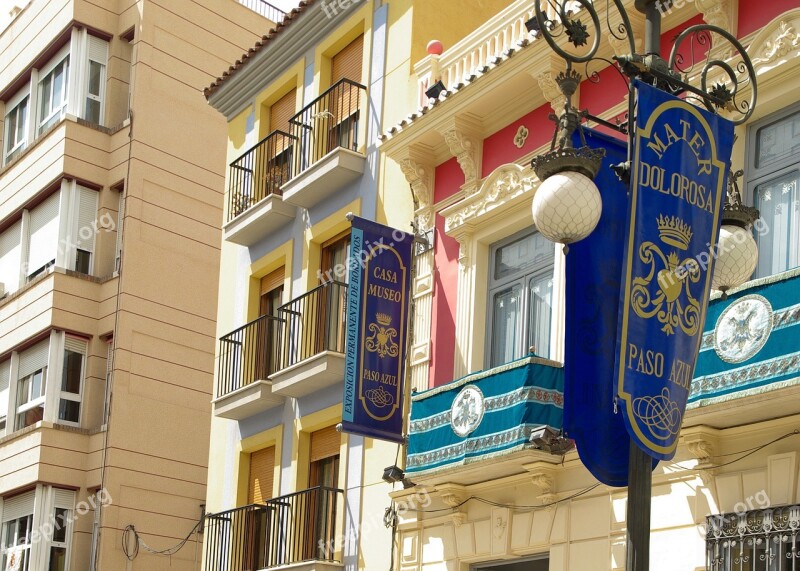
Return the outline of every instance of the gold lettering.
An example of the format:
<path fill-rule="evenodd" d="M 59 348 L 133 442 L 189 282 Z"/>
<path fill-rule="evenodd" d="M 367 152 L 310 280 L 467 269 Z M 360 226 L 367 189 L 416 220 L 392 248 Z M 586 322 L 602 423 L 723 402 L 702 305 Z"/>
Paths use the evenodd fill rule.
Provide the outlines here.
<path fill-rule="evenodd" d="M 648 376 L 663 377 L 664 359 L 664 354 L 651 350 L 644 350 L 632 343 L 629 343 L 628 362 L 627 368 Z"/>

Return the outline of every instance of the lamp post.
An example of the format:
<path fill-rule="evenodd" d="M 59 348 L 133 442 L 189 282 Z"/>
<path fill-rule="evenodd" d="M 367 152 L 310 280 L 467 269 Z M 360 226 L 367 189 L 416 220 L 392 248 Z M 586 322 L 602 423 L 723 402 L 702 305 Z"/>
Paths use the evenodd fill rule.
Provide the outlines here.
<path fill-rule="evenodd" d="M 541 182 L 533 201 L 532 212 L 537 229 L 550 240 L 567 245 L 587 237 L 598 224 L 602 207 L 599 193 L 592 180 L 597 173 L 604 154 L 585 145 L 581 125 L 586 120 L 617 130 L 628 138 L 628 160 L 613 169 L 627 185 L 634 151 L 636 116 L 633 79 L 695 102 L 710 112 L 724 114 L 736 125 L 746 122 L 754 111 L 757 99 L 756 75 L 745 49 L 735 37 L 722 28 L 704 24 L 691 26 L 678 35 L 667 61 L 660 54 L 662 12 L 671 8 L 672 0 L 633 0 L 634 8 L 644 15 L 644 53 L 637 53 L 632 24 L 622 0 L 535 0 L 535 16 L 526 26 L 565 62 L 565 69 L 554 79 L 564 97 L 564 109 L 558 116 L 550 115 L 556 126 L 550 151 L 533 159 L 532 166 Z M 724 292 L 747 281 L 757 262 L 757 248 L 749 229 L 759 215 L 756 210 L 742 205 L 735 174 L 731 175 L 717 250 L 713 287 Z M 629 451 L 627 523 L 628 532 L 626 571 L 646 571 L 649 567 L 649 550 L 652 458 L 631 440 Z M 582 79 L 600 81 L 590 66 L 599 61 L 615 66 L 628 88 L 628 119 L 614 124 L 573 106 L 573 98 Z M 627 53 L 607 58 L 602 56 L 600 37 L 605 34 L 627 47 Z M 680 47 L 688 45 L 692 60 L 687 62 Z M 580 133 L 581 147 L 573 148 L 573 134 Z M 701 61 L 693 61 L 699 47 L 705 54 Z"/>

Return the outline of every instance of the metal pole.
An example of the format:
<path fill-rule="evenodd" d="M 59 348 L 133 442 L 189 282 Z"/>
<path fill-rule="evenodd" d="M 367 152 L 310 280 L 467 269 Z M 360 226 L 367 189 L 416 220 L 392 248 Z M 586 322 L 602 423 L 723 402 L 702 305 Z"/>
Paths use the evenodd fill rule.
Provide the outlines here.
<path fill-rule="evenodd" d="M 631 440 L 629 447 L 629 477 L 626 523 L 627 528 L 626 557 L 626 571 L 649 571 L 650 518 L 651 510 L 652 458 Z"/>
<path fill-rule="evenodd" d="M 649 571 L 650 524 L 651 512 L 652 458 L 631 439 L 629 446 L 628 495 L 626 522 L 627 530 L 626 553 L 626 571 Z M 660 57 L 661 27 L 661 13 L 659 9 L 662 3 L 667 6 L 672 3 L 668 0 L 635 0 L 635 8 L 645 14 L 645 35 L 644 42 L 646 55 Z"/>

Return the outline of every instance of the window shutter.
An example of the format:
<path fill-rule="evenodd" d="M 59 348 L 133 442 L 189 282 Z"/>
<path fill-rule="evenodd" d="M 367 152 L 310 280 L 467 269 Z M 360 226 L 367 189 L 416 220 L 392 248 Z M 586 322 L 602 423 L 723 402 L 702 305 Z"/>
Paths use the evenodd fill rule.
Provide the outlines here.
<path fill-rule="evenodd" d="M 35 491 L 31 491 L 26 493 L 9 498 L 4 499 L 3 504 L 3 523 L 11 521 L 28 515 L 32 515 L 34 510 Z"/>
<path fill-rule="evenodd" d="M 25 275 L 29 275 L 55 259 L 58 246 L 59 216 L 59 208 L 60 192 L 56 192 L 49 197 L 30 212 L 30 236 L 27 271 Z"/>
<path fill-rule="evenodd" d="M 57 488 L 53 488 L 54 496 L 54 508 L 61 508 L 70 510 L 74 509 L 75 501 L 75 492 L 72 490 L 68 490 Z"/>
<path fill-rule="evenodd" d="M 363 43 L 364 38 L 362 34 L 345 47 L 337 54 L 332 59 L 331 86 L 342 79 L 349 79 L 357 83 L 361 83 L 362 79 Z"/>
<path fill-rule="evenodd" d="M 68 336 L 66 336 L 65 341 L 65 350 L 68 350 L 85 355 L 87 354 L 87 342 L 85 339 Z"/>
<path fill-rule="evenodd" d="M 271 446 L 264 449 L 253 452 L 250 456 L 250 468 L 248 492 L 248 504 L 263 503 L 267 500 L 272 498 L 274 476 L 275 454 L 275 447 Z"/>
<path fill-rule="evenodd" d="M 96 191 L 78 186 L 78 225 L 74 242 L 79 249 L 85 250 L 94 253 L 95 237 L 95 227 L 97 219 L 98 195 Z"/>
<path fill-rule="evenodd" d="M 261 278 L 260 294 L 263 295 L 283 285 L 285 269 L 282 265 L 280 268 Z"/>
<path fill-rule="evenodd" d="M 18 379 L 22 379 L 38 370 L 45 368 L 48 364 L 49 344 L 49 339 L 37 344 L 21 353 L 19 357 L 19 366 Z"/>
<path fill-rule="evenodd" d="M 95 36 L 89 35 L 88 38 L 88 42 L 87 51 L 89 60 L 95 61 L 103 65 L 107 65 L 108 53 L 108 42 Z"/>
<path fill-rule="evenodd" d="M 7 414 L 10 380 L 10 359 L 0 364 L 0 418 L 4 418 Z"/>
<path fill-rule="evenodd" d="M 20 220 L 0 234 L 0 283 L 2 283 L 4 291 L 0 294 L 16 291 L 19 285 L 19 278 L 21 258 L 21 221 Z"/>
<path fill-rule="evenodd" d="M 289 133 L 289 121 L 296 112 L 296 88 L 295 88 L 275 102 L 270 109 L 270 127 L 271 131 L 278 130 Z"/>
<path fill-rule="evenodd" d="M 336 429 L 335 425 L 311 433 L 310 442 L 310 462 L 314 462 L 326 458 L 338 455 L 340 453 L 341 435 Z"/>

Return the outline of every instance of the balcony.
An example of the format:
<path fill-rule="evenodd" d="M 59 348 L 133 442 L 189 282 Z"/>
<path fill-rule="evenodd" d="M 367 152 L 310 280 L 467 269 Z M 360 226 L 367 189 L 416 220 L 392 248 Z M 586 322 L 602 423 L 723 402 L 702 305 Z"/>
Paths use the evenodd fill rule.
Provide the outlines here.
<path fill-rule="evenodd" d="M 530 356 L 496 368 L 469 375 L 445 385 L 412 396 L 412 401 L 406 473 L 416 484 L 433 485 L 444 483 L 467 485 L 527 472 L 525 467 L 535 462 L 559 463 L 562 457 L 535 449 L 529 441 L 532 430 L 545 424 L 556 429 L 562 427 L 563 409 L 563 368 L 556 362 Z"/>
<path fill-rule="evenodd" d="M 220 338 L 219 350 L 219 366 L 216 398 L 212 402 L 215 415 L 224 418 L 240 420 L 270 409 L 283 403 L 283 397 L 273 394 L 272 383 L 268 378 L 277 369 L 280 355 L 280 342 L 284 321 L 271 316 L 263 316 Z"/>
<path fill-rule="evenodd" d="M 366 87 L 346 79 L 342 79 L 330 88 L 290 120 L 292 134 L 298 143 L 299 151 L 294 160 L 294 176 L 282 187 L 284 202 L 305 208 L 311 208 L 357 179 L 363 174 L 366 160 L 362 147 L 364 143 L 366 123 L 362 107 L 366 102 Z"/>
<path fill-rule="evenodd" d="M 317 487 L 300 492 L 269 500 L 262 504 L 255 504 L 207 516 L 205 534 L 205 571 L 250 571 L 291 567 L 300 571 L 326 571 L 343 568 L 341 564 L 336 562 L 337 548 L 337 538 L 342 538 L 343 490 L 321 487 Z"/>
<path fill-rule="evenodd" d="M 273 393 L 278 395 L 299 398 L 343 381 L 346 320 L 346 305 L 347 285 L 339 282 L 328 282 L 295 299 L 278 309 L 284 320 L 280 369 L 271 375 Z"/>
<path fill-rule="evenodd" d="M 251 149 L 231 163 L 229 173 L 229 185 L 227 215 L 227 221 L 223 229 L 224 239 L 242 245 L 251 245 L 273 232 L 284 224 L 295 218 L 296 207 L 283 201 L 281 187 L 292 178 L 295 139 L 292 135 L 279 131 L 274 131 Z"/>

